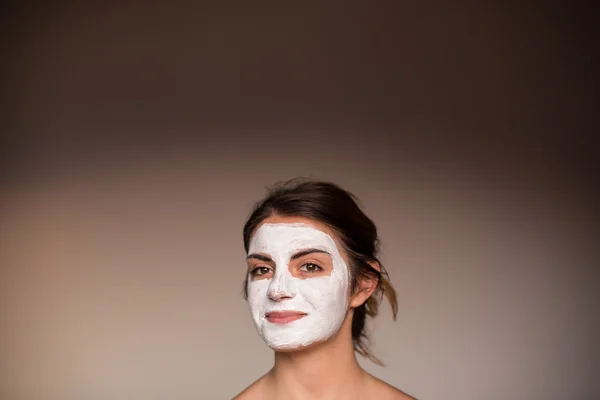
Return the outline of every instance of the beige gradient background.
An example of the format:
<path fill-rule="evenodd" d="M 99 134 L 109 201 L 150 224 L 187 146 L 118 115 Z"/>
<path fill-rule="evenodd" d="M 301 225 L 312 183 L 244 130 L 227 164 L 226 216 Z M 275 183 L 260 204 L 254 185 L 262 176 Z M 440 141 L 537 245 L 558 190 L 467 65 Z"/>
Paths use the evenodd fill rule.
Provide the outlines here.
<path fill-rule="evenodd" d="M 0 217 L 0 398 L 5 399 L 229 399 L 270 368 L 273 355 L 255 331 L 241 293 L 245 267 L 241 228 L 253 205 L 273 182 L 301 175 L 330 180 L 355 193 L 381 232 L 383 261 L 399 294 L 399 319 L 393 323 L 387 305 L 370 325 L 376 354 L 388 365 L 384 369 L 361 359 L 366 370 L 420 399 L 599 399 L 598 367 L 598 195 L 592 173 L 596 163 L 595 84 L 589 55 L 591 16 L 585 9 L 500 5 L 452 5 L 442 1 L 425 6 L 403 6 L 396 2 L 304 5 L 256 4 L 177 6 L 15 6 L 4 15 L 3 64 L 7 102 L 1 146 L 2 182 Z"/>

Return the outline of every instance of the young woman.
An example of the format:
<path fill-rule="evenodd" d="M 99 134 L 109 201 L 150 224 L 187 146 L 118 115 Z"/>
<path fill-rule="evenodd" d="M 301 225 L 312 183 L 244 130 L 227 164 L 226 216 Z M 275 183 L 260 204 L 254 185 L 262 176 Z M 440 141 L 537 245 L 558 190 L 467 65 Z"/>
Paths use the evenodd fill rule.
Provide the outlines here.
<path fill-rule="evenodd" d="M 397 310 L 396 295 L 385 270 L 377 258 L 378 238 L 375 225 L 358 207 L 352 194 L 331 183 L 296 179 L 272 189 L 266 198 L 259 202 L 246 223 L 243 232 L 248 267 L 245 292 L 256 328 L 264 340 L 275 352 L 274 367 L 236 397 L 237 400 L 256 399 L 264 400 L 273 399 L 415 399 L 398 389 L 374 377 L 361 368 L 356 360 L 355 351 L 381 365 L 366 345 L 365 317 L 377 315 L 379 302 L 384 294 L 389 301 L 395 318 Z"/>

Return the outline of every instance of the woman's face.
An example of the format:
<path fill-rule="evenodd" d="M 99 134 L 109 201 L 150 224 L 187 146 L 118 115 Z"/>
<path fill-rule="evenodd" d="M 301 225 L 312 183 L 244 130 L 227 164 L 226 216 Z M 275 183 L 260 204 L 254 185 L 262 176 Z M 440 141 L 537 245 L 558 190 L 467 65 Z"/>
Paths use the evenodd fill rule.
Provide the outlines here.
<path fill-rule="evenodd" d="M 262 223 L 251 237 L 247 256 L 248 270 L 248 301 L 254 322 L 259 332 L 268 345 L 276 350 L 288 350 L 327 340 L 339 330 L 347 314 L 350 276 L 347 264 L 329 230 L 323 225 L 310 219 L 298 217 L 270 217 Z"/>

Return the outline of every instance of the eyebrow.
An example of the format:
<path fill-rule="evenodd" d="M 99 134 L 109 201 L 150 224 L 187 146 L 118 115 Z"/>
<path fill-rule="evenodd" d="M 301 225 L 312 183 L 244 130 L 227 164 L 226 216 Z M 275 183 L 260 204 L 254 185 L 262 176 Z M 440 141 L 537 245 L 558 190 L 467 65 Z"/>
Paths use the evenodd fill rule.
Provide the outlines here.
<path fill-rule="evenodd" d="M 330 253 L 324 250 L 311 248 L 312 249 L 307 249 L 299 252 L 291 256 L 291 260 L 294 260 L 302 257 L 309 254 L 314 253 L 322 253 L 330 255 Z"/>
<path fill-rule="evenodd" d="M 267 262 L 271 262 L 273 261 L 270 257 L 259 254 L 252 253 L 254 254 L 249 254 L 246 258 L 246 260 L 253 259 L 257 259 L 261 261 Z"/>
<path fill-rule="evenodd" d="M 326 254 L 331 255 L 329 252 L 319 249 L 312 248 L 310 249 L 303 250 L 291 256 L 290 260 L 295 260 L 302 257 L 312 253 L 322 253 Z M 272 258 L 261 254 L 251 253 L 246 258 L 247 260 L 252 259 L 256 259 L 265 262 L 273 262 Z"/>

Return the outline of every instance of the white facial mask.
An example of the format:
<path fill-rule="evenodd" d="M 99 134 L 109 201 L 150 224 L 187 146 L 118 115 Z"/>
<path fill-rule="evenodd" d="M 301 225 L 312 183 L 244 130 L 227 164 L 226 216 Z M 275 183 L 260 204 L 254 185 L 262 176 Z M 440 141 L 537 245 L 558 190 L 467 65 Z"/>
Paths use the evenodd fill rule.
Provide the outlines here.
<path fill-rule="evenodd" d="M 253 280 L 248 274 L 248 301 L 254 322 L 260 334 L 268 345 L 275 350 L 291 349 L 326 340 L 338 332 L 345 318 L 348 308 L 349 271 L 337 248 L 333 239 L 327 234 L 307 224 L 297 223 L 285 223 L 269 224 L 265 223 L 254 234 L 249 245 L 249 254 L 258 253 L 271 257 L 275 264 L 275 271 L 271 278 Z M 310 248 L 314 248 L 326 251 L 331 255 L 333 267 L 330 275 L 303 279 L 292 276 L 288 266 L 292 255 Z M 287 310 L 305 312 L 307 316 L 283 325 L 271 323 L 264 316 L 268 312 Z M 278 300 L 272 300 L 278 295 L 283 296 Z"/>

